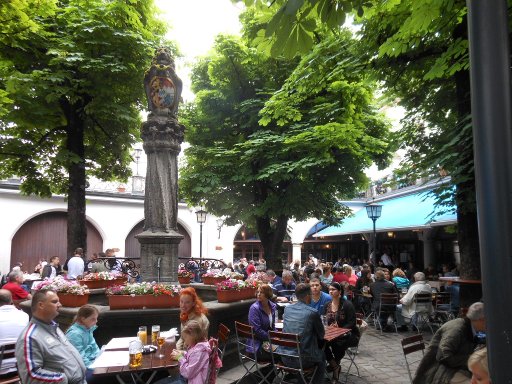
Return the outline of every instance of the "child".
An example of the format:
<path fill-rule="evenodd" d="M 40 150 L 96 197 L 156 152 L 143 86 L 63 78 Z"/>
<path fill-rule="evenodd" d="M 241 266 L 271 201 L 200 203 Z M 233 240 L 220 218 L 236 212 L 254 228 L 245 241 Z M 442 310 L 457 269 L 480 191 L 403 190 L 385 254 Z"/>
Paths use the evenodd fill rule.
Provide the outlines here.
<path fill-rule="evenodd" d="M 97 326 L 96 324 L 98 319 L 99 311 L 95 306 L 87 304 L 80 308 L 71 327 L 67 330 L 66 335 L 71 344 L 77 349 L 80 354 L 87 369 L 86 375 L 87 383 L 92 381 L 93 370 L 88 368 L 100 354 L 100 350 L 94 338 L 93 333 Z"/>
<path fill-rule="evenodd" d="M 182 330 L 182 337 L 189 350 L 185 352 L 174 349 L 171 354 L 171 357 L 179 362 L 180 376 L 176 377 L 169 377 L 159 380 L 156 384 L 203 384 L 206 380 L 211 349 L 207 340 L 205 339 L 203 331 L 199 323 L 194 320 L 189 320 Z"/>

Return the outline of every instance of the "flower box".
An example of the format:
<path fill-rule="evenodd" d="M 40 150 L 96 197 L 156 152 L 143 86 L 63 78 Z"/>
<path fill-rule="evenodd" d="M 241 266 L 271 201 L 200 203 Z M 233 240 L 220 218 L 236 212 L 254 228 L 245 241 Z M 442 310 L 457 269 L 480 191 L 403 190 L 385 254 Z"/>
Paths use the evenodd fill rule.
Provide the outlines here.
<path fill-rule="evenodd" d="M 227 278 L 223 276 L 222 277 L 204 276 L 203 274 L 202 279 L 203 284 L 208 285 L 214 285 L 227 279 Z"/>
<path fill-rule="evenodd" d="M 132 309 L 155 308 L 174 308 L 179 307 L 179 296 L 160 295 L 156 296 L 152 295 L 110 295 L 108 297 L 110 309 Z"/>
<path fill-rule="evenodd" d="M 180 284 L 190 284 L 191 278 L 191 276 L 183 277 L 178 276 L 178 280 Z"/>
<path fill-rule="evenodd" d="M 218 290 L 217 293 L 218 303 L 224 303 L 235 302 L 241 300 L 247 299 L 251 299 L 255 298 L 257 288 L 244 288 L 240 290 Z"/>
<path fill-rule="evenodd" d="M 114 285 L 121 285 L 127 282 L 127 278 L 118 278 L 120 279 L 106 280 L 79 280 L 77 281 L 81 284 L 79 285 L 85 285 L 90 289 L 107 288 Z"/>
<path fill-rule="evenodd" d="M 65 293 L 59 292 L 57 293 L 60 302 L 63 307 L 80 307 L 88 303 L 89 295 L 90 294 L 80 295 L 69 294 Z"/>

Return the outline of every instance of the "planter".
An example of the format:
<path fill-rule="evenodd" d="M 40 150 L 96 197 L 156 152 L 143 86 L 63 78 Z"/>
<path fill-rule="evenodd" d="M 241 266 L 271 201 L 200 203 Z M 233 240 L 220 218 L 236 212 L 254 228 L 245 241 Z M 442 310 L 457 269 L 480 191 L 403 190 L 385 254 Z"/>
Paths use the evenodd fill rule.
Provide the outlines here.
<path fill-rule="evenodd" d="M 190 284 L 191 278 L 190 276 L 186 277 L 178 277 L 178 280 L 180 284 Z"/>
<path fill-rule="evenodd" d="M 64 307 L 80 307 L 88 303 L 89 295 L 90 294 L 82 295 L 75 295 L 63 293 L 57 293 L 61 304 Z"/>
<path fill-rule="evenodd" d="M 174 296 L 162 295 L 157 296 L 149 295 L 110 295 L 108 297 L 110 309 L 132 309 L 155 308 L 174 308 L 179 307 L 179 295 Z"/>
<path fill-rule="evenodd" d="M 217 291 L 217 298 L 219 303 L 226 303 L 233 302 L 246 299 L 251 299 L 255 298 L 257 288 L 246 288 L 241 290 L 227 290 Z"/>
<path fill-rule="evenodd" d="M 202 279 L 203 284 L 208 285 L 215 285 L 215 284 L 223 281 L 226 280 L 226 277 L 207 277 L 203 276 Z"/>
<path fill-rule="evenodd" d="M 78 280 L 79 284 L 82 285 L 87 285 L 88 288 L 91 289 L 106 288 L 115 285 L 122 285 L 126 283 L 127 282 L 127 278 L 119 278 L 121 279 L 107 280 Z"/>

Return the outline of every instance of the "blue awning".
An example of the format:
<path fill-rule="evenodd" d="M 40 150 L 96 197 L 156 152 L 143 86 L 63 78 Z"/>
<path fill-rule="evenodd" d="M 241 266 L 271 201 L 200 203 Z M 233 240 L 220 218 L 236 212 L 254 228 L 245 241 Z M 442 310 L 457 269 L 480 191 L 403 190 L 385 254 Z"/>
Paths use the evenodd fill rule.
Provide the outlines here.
<path fill-rule="evenodd" d="M 376 228 L 377 232 L 407 230 L 428 228 L 441 225 L 455 224 L 457 221 L 455 213 L 444 213 L 436 216 L 432 216 L 432 212 L 441 212 L 441 208 L 435 208 L 434 205 L 435 198 L 426 191 L 416 193 L 375 202 L 382 205 L 382 211 L 381 216 L 376 222 Z M 363 208 L 355 212 L 354 216 L 347 218 L 339 225 L 326 228 L 313 235 L 314 237 L 327 236 L 335 236 L 353 234 L 367 233 L 373 231 L 373 224 L 372 220 L 368 218 L 366 210 L 367 209 Z"/>

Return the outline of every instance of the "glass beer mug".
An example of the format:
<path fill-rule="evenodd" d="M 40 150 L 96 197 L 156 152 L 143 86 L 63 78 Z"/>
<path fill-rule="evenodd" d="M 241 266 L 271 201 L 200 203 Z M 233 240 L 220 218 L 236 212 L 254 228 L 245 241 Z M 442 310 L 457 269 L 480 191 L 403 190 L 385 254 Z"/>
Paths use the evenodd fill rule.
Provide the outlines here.
<path fill-rule="evenodd" d="M 145 326 L 140 326 L 139 329 L 137 336 L 142 343 L 143 345 L 147 345 L 147 327 Z"/>
<path fill-rule="evenodd" d="M 140 367 L 142 364 L 142 355 L 143 345 L 141 341 L 139 340 L 134 340 L 129 343 L 129 366 L 132 368 Z"/>

